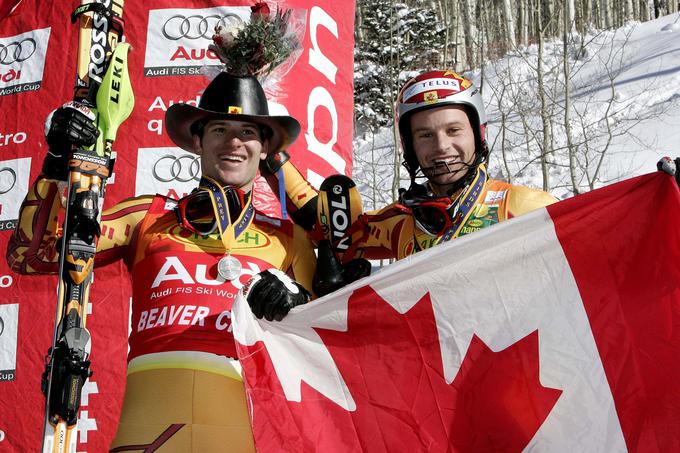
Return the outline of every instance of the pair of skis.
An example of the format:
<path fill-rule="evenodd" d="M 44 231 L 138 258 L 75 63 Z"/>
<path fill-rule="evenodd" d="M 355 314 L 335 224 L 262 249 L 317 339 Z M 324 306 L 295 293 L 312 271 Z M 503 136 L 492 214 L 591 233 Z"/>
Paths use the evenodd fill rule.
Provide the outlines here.
<path fill-rule="evenodd" d="M 76 452 L 78 420 L 82 387 L 90 375 L 90 335 L 86 327 L 86 321 L 90 289 L 93 279 L 94 258 L 100 233 L 100 224 L 106 181 L 113 169 L 112 148 L 118 128 L 132 112 L 134 101 L 127 65 L 129 44 L 122 42 L 122 24 L 123 0 L 85 0 L 72 14 L 72 22 L 79 21 L 79 42 L 76 86 L 73 100 L 88 106 L 96 115 L 95 123 L 100 133 L 96 144 L 89 149 L 75 149 L 70 160 L 66 207 L 60 256 L 58 296 L 53 342 L 47 356 L 42 381 L 42 389 L 46 396 L 46 404 L 42 452 Z"/>

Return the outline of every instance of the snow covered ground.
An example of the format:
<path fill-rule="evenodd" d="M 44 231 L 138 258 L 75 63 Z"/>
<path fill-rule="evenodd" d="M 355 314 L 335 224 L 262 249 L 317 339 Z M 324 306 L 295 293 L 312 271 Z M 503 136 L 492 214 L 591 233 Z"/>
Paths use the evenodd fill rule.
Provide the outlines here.
<path fill-rule="evenodd" d="M 579 165 L 575 179 L 580 192 L 634 176 L 654 171 L 657 160 L 664 155 L 680 156 L 680 13 L 644 23 L 631 23 L 615 31 L 593 33 L 583 38 L 582 47 L 576 42 L 569 45 L 572 88 L 572 118 L 570 122 L 573 141 L 579 145 L 578 155 Z M 535 133 L 542 130 L 535 70 L 538 50 L 536 44 L 510 53 L 502 59 L 489 63 L 481 70 L 465 74 L 479 84 L 483 80 L 483 93 L 489 121 L 488 137 L 491 147 L 490 173 L 497 177 L 511 177 L 512 182 L 542 188 L 543 179 L 539 161 L 541 140 Z M 353 176 L 360 189 L 366 210 L 380 207 L 391 201 L 393 146 L 394 141 L 392 129 L 386 128 L 371 136 L 360 137 L 355 140 L 355 164 Z M 564 198 L 573 194 L 573 181 L 569 171 L 563 113 L 562 40 L 545 43 L 544 66 L 550 70 L 545 79 L 549 95 L 557 100 L 552 128 L 554 152 L 548 157 L 551 164 L 549 183 L 552 194 Z M 506 114 L 504 136 L 501 131 L 502 111 Z M 405 187 L 409 182 L 403 178 L 400 186 Z"/>

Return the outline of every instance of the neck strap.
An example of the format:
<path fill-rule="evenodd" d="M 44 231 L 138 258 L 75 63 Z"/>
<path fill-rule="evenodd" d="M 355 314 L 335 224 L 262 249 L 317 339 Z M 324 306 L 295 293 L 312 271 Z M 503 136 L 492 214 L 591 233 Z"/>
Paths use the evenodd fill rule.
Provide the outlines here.
<path fill-rule="evenodd" d="M 252 222 L 254 215 L 254 208 L 252 204 L 252 196 L 246 197 L 240 213 L 237 218 L 232 220 L 229 208 L 227 195 L 223 187 L 213 179 L 204 175 L 200 180 L 199 189 L 205 190 L 209 193 L 212 203 L 218 229 L 227 254 L 230 252 L 239 236 L 245 231 Z"/>

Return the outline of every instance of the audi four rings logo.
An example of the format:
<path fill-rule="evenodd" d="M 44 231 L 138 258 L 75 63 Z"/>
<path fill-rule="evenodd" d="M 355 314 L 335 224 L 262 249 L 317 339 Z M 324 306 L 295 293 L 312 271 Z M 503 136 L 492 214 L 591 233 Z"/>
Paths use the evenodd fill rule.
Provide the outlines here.
<path fill-rule="evenodd" d="M 20 41 L 7 44 L 0 44 L 0 64 L 5 65 L 26 61 L 28 59 L 34 54 L 37 48 L 36 41 L 31 38 L 26 38 Z"/>
<path fill-rule="evenodd" d="M 17 180 L 16 172 L 12 168 L 6 167 L 1 169 L 0 170 L 0 195 L 7 193 L 13 189 L 16 184 Z M 5 181 L 12 181 L 9 184 Z M 7 174 L 10 176 L 3 176 Z"/>
<path fill-rule="evenodd" d="M 200 157 L 192 155 L 184 155 L 179 157 L 172 155 L 165 155 L 156 161 L 153 167 L 152 172 L 155 179 L 161 182 L 169 182 L 173 181 L 182 182 L 188 182 L 194 180 L 199 181 L 201 172 L 200 167 Z"/>
<path fill-rule="evenodd" d="M 180 15 L 173 16 L 164 23 L 162 30 L 163 35 L 170 40 L 188 39 L 193 40 L 201 38 L 211 39 L 216 25 L 222 25 L 226 27 L 244 22 L 237 14 L 230 13 L 223 16 L 219 15 L 212 15 L 204 17 L 199 15 L 186 16 Z"/>

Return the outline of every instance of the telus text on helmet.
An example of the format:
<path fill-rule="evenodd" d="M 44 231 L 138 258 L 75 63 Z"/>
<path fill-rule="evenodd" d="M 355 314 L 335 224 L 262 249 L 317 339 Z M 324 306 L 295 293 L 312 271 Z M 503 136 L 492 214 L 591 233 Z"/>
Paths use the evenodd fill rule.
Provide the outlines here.
<path fill-rule="evenodd" d="M 420 82 L 415 84 L 404 91 L 404 100 L 407 100 L 412 97 L 423 92 L 438 88 L 449 88 L 452 90 L 459 91 L 461 90 L 459 81 L 451 78 L 438 78 Z"/>

